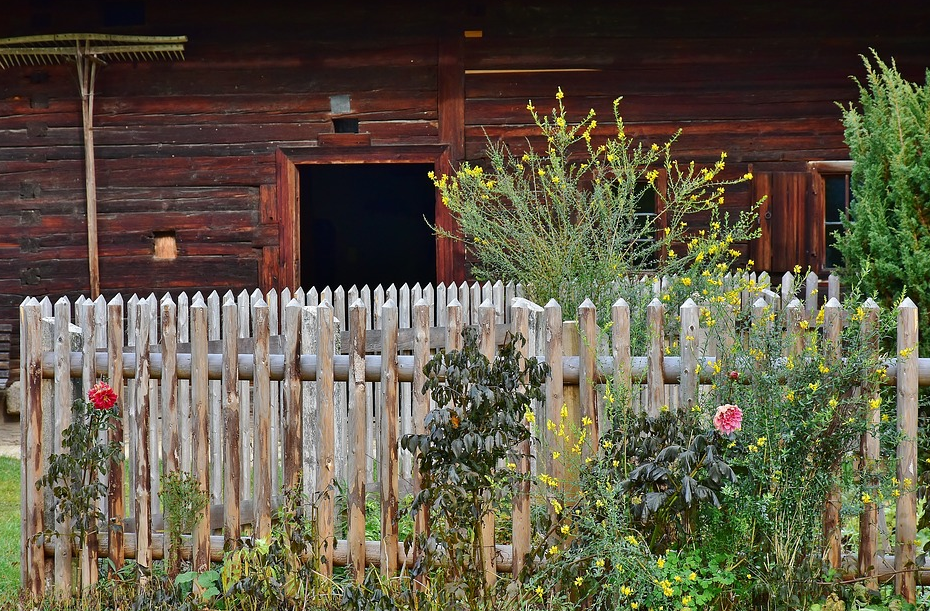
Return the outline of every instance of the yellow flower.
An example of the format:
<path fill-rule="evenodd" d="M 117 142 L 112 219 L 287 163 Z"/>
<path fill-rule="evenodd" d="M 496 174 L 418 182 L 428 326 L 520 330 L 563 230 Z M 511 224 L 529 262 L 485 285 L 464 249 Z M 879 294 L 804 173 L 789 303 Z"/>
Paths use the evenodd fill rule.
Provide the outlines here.
<path fill-rule="evenodd" d="M 632 545 L 638 545 L 638 541 L 637 540 L 634 536 L 630 535 L 629 534 L 626 538 L 626 540 Z"/>
<path fill-rule="evenodd" d="M 559 549 L 558 546 L 554 545 L 547 550 L 548 555 L 553 556 L 557 555 L 559 553 Z"/>
<path fill-rule="evenodd" d="M 868 493 L 863 493 L 861 497 L 862 502 L 865 504 L 871 503 L 873 501 Z"/>
<path fill-rule="evenodd" d="M 595 562 L 595 566 L 599 568 L 603 568 L 605 565 L 605 560 L 601 558 L 597 558 Z"/>
<path fill-rule="evenodd" d="M 527 410 L 524 415 L 525 420 L 529 423 L 535 423 L 535 415 L 531 410 Z"/>
<path fill-rule="evenodd" d="M 793 269 L 794 274 L 799 274 L 801 271 L 801 266 L 799 265 L 795 265 Z"/>
<path fill-rule="evenodd" d="M 659 568 L 663 568 L 665 564 L 665 559 L 660 557 L 660 558 L 657 559 L 656 563 Z"/>
<path fill-rule="evenodd" d="M 746 180 L 751 180 L 753 177 L 752 173 L 750 172 L 748 172 L 742 177 Z"/>
<path fill-rule="evenodd" d="M 680 280 L 684 286 L 690 286 L 692 282 L 691 278 L 689 277 L 684 277 Z"/>
<path fill-rule="evenodd" d="M 754 260 L 750 259 L 747 262 L 747 267 L 751 268 L 752 267 L 754 266 Z"/>
<path fill-rule="evenodd" d="M 551 499 L 551 503 L 555 512 L 559 514 L 563 511 L 563 507 L 559 501 L 555 499 Z"/>
<path fill-rule="evenodd" d="M 592 418 L 586 416 L 582 418 L 582 425 L 585 426 L 591 426 L 593 423 Z"/>
<path fill-rule="evenodd" d="M 633 591 L 631 587 L 624 585 L 625 586 L 621 586 L 620 591 L 623 596 L 629 596 L 631 595 Z"/>
<path fill-rule="evenodd" d="M 570 534 L 570 528 L 567 524 L 563 524 L 560 529 L 560 531 L 563 535 L 567 535 L 566 536 Z"/>
<path fill-rule="evenodd" d="M 685 605 L 689 605 L 692 599 L 693 598 L 689 595 L 685 595 L 687 596 L 682 597 L 682 604 Z"/>
<path fill-rule="evenodd" d="M 564 95 L 560 87 L 557 89 L 556 98 L 558 100 L 559 100 L 563 99 Z"/>
<path fill-rule="evenodd" d="M 765 436 L 758 438 L 756 444 L 759 447 L 764 447 L 765 444 L 767 440 Z"/>
<path fill-rule="evenodd" d="M 605 449 L 612 449 L 612 443 L 610 440 L 606 439 L 604 440 L 603 440 L 602 444 Z"/>
<path fill-rule="evenodd" d="M 574 581 L 575 585 L 577 586 L 581 586 L 583 582 L 583 578 L 580 576 L 578 576 Z"/>
<path fill-rule="evenodd" d="M 635 611 L 636 610 L 639 608 L 639 604 L 636 602 L 632 602 L 630 605 L 631 609 Z"/>
<path fill-rule="evenodd" d="M 555 460 L 559 459 L 561 455 L 560 452 L 556 451 L 552 452 L 552 458 Z"/>
<path fill-rule="evenodd" d="M 543 590 L 542 586 L 537 586 L 535 590 L 538 595 L 542 598 L 544 594 L 544 588 Z"/>
<path fill-rule="evenodd" d="M 691 581 L 695 581 L 697 580 L 697 576 L 695 572 L 691 572 L 689 576 L 689 580 Z"/>

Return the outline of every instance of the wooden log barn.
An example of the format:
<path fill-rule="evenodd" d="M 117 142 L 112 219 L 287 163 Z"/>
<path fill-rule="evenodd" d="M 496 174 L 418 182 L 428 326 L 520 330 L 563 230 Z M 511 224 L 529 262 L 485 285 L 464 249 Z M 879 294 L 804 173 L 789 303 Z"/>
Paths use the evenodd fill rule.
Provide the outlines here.
<path fill-rule="evenodd" d="M 886 62 L 893 58 L 907 78 L 922 81 L 930 59 L 930 3 L 910 1 L 862 7 L 845 2 L 584 2 L 473 0 L 457 3 L 407 1 L 346 3 L 116 0 L 4 0 L 0 38 L 77 32 L 187 37 L 182 59 L 115 61 L 97 66 L 93 119 L 98 248 L 89 250 L 82 106 L 74 64 L 36 65 L 28 62 L 0 70 L 0 330 L 14 330 L 0 362 L 3 371 L 18 358 L 17 308 L 26 296 L 92 295 L 89 266 L 96 257 L 101 294 L 240 289 L 464 280 L 469 272 L 462 244 L 435 238 L 423 218 L 446 228 L 452 224 L 426 175 L 429 170 L 448 171 L 464 160 L 480 161 L 488 138 L 503 139 L 517 148 L 536 142 L 526 102 L 550 109 L 561 86 L 569 109 L 580 118 L 592 107 L 606 127 L 617 96 L 628 132 L 647 143 L 664 141 L 682 127 L 676 157 L 712 165 L 725 150 L 733 177 L 751 171 L 756 179 L 728 195 L 728 209 L 744 209 L 764 195 L 769 196 L 760 213 L 761 239 L 739 248 L 761 268 L 778 274 L 800 263 L 822 273 L 836 263 L 827 229 L 836 226 L 849 198 L 849 158 L 837 105 L 859 98 L 852 75 L 865 78 L 862 58 L 873 47 Z"/>

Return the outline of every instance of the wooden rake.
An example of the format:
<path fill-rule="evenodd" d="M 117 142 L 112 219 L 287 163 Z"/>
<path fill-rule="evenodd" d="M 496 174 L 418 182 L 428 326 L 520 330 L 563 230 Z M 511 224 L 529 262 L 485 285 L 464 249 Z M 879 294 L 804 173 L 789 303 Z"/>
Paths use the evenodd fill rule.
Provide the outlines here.
<path fill-rule="evenodd" d="M 81 96 L 84 145 L 88 244 L 88 258 L 91 296 L 95 299 L 100 293 L 99 263 L 98 259 L 95 162 L 93 138 L 93 105 L 96 70 L 98 65 L 102 66 L 115 61 L 128 61 L 183 60 L 184 45 L 187 41 L 186 36 L 136 36 L 82 33 L 74 34 L 40 35 L 0 39 L 0 68 L 49 65 L 73 62 L 76 67 Z"/>

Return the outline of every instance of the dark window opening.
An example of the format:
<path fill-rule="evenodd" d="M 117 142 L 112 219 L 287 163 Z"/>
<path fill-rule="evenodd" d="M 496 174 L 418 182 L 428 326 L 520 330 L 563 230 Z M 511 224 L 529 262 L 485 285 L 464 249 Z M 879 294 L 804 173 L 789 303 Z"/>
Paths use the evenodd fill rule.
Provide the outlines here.
<path fill-rule="evenodd" d="M 145 3 L 141 1 L 113 1 L 103 3 L 103 23 L 104 27 L 124 27 L 145 25 Z"/>
<path fill-rule="evenodd" d="M 653 186 L 649 184 L 642 183 L 637 185 L 637 192 L 638 196 L 635 203 L 635 218 L 638 235 L 643 235 L 643 231 L 650 227 L 655 231 L 657 227 L 657 192 Z M 640 238 L 636 240 L 635 249 L 634 265 L 641 271 L 655 270 L 657 266 L 657 258 L 661 253 L 655 251 L 655 240 L 652 236 L 648 238 Z"/>
<path fill-rule="evenodd" d="M 435 223 L 435 188 L 426 174 L 435 168 L 432 164 L 411 163 L 375 164 L 312 164 L 300 166 L 300 203 L 301 283 L 304 288 L 316 287 L 397 285 L 436 282 L 436 239 L 428 223 Z"/>
<path fill-rule="evenodd" d="M 823 176 L 824 186 L 824 210 L 825 240 L 826 249 L 824 267 L 828 269 L 833 269 L 842 264 L 842 256 L 836 245 L 837 240 L 835 234 L 843 232 L 843 221 L 847 216 L 852 197 L 849 174 L 832 174 Z"/>
<path fill-rule="evenodd" d="M 355 118 L 334 118 L 332 120 L 334 128 L 334 133 L 351 133 L 355 134 L 359 133 L 359 120 Z"/>

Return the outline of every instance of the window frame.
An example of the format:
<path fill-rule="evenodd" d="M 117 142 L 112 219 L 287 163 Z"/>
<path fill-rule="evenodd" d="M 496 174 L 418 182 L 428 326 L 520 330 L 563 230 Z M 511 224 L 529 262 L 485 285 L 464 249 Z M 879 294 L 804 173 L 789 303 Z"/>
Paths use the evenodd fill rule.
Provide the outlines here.
<path fill-rule="evenodd" d="M 824 161 L 811 161 L 807 163 L 811 178 L 812 201 L 811 220 L 808 230 L 808 240 L 810 251 L 814 253 L 817 266 L 816 272 L 832 271 L 836 268 L 827 266 L 827 247 L 828 241 L 826 211 L 826 177 L 839 176 L 845 176 L 848 182 L 850 178 L 854 162 L 850 160 L 826 160 Z M 846 213 L 848 216 L 851 196 L 846 199 Z"/>

